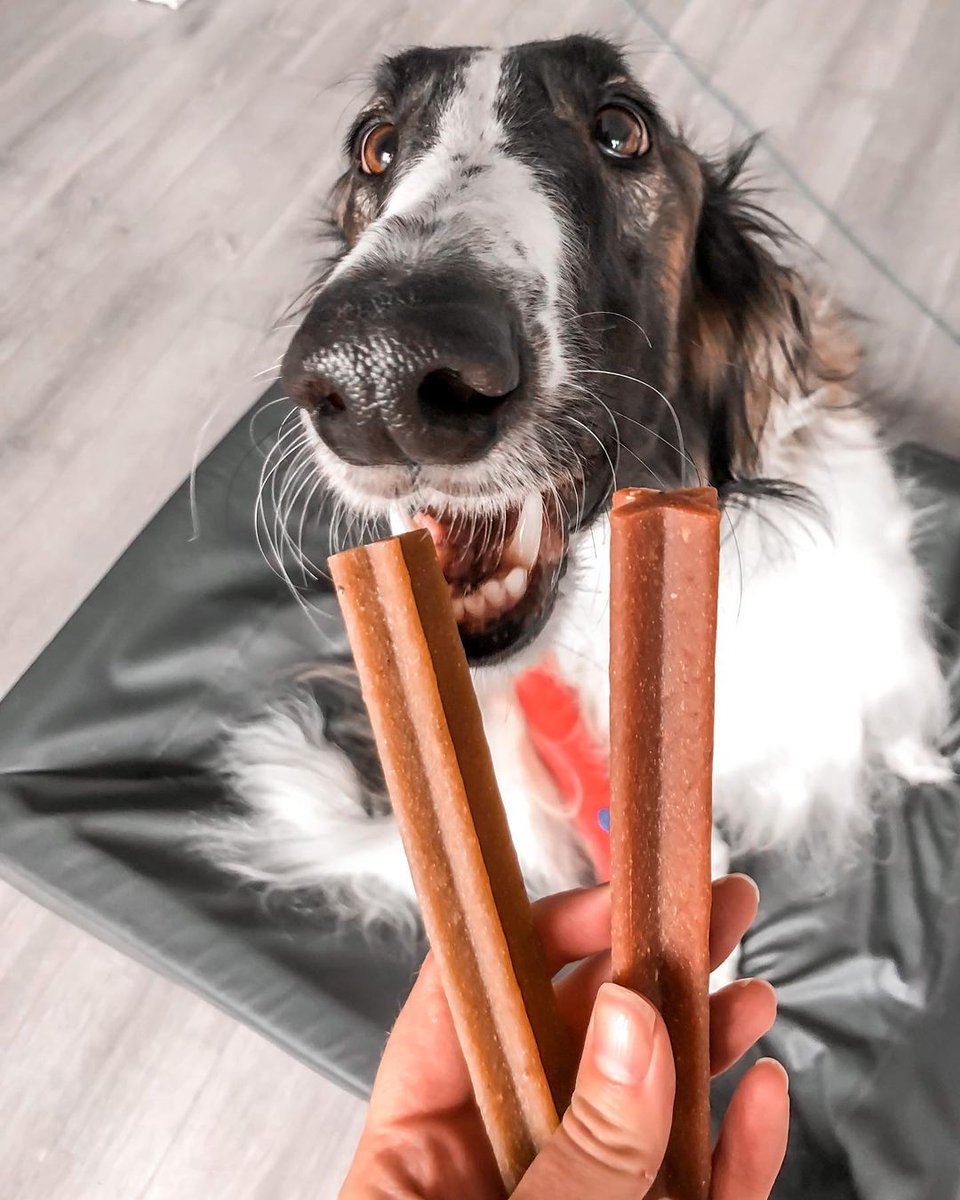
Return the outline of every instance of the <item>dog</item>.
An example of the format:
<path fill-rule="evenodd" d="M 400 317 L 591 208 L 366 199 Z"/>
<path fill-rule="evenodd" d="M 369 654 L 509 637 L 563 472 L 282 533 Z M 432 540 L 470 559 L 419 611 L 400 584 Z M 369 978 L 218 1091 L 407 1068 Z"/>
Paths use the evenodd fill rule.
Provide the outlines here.
<path fill-rule="evenodd" d="M 895 802 L 905 783 L 945 777 L 937 742 L 945 717 L 944 683 L 926 632 L 924 584 L 910 553 L 912 514 L 857 381 L 861 355 L 842 308 L 783 259 L 790 231 L 756 202 L 744 179 L 749 146 L 717 161 L 696 153 L 661 114 L 617 47 L 597 37 L 578 36 L 508 48 L 411 49 L 385 60 L 345 142 L 347 166 L 331 193 L 336 250 L 283 360 L 282 378 L 323 486 L 354 520 L 431 531 L 447 579 L 525 878 L 534 894 L 587 882 L 593 871 L 566 802 L 532 745 L 514 688 L 519 673 L 544 660 L 578 698 L 582 720 L 601 748 L 608 735 L 608 505 L 614 486 L 676 487 L 700 481 L 717 487 L 723 508 L 715 740 L 715 873 L 724 871 L 730 852 L 826 848 L 832 856 L 856 848 L 880 804 Z M 210 852 L 240 876 L 270 888 L 324 895 L 344 917 L 398 922 L 411 914 L 411 885 L 352 668 L 341 664 L 317 670 L 300 690 L 232 733 L 225 770 L 245 810 L 207 830 Z"/>

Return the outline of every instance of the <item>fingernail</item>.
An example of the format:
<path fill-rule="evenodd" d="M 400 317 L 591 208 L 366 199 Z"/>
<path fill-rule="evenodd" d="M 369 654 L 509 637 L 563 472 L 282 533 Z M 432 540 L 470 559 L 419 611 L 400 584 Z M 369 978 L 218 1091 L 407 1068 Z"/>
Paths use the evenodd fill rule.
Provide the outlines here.
<path fill-rule="evenodd" d="M 757 1060 L 756 1067 L 762 1064 L 766 1064 L 774 1067 L 781 1076 L 786 1091 L 789 1093 L 790 1087 L 790 1079 L 789 1074 L 781 1062 L 775 1059 L 768 1057 L 763 1057 Z"/>
<path fill-rule="evenodd" d="M 591 1030 L 588 1038 L 596 1067 L 609 1081 L 619 1085 L 636 1086 L 645 1078 L 651 1065 L 656 1014 L 652 1006 L 640 996 L 611 983 L 604 983 L 599 990 L 591 1022 Z"/>
<path fill-rule="evenodd" d="M 734 872 L 727 877 L 732 878 L 737 878 L 743 880 L 749 884 L 753 890 L 759 903 L 760 897 L 760 890 L 756 880 L 742 872 Z"/>

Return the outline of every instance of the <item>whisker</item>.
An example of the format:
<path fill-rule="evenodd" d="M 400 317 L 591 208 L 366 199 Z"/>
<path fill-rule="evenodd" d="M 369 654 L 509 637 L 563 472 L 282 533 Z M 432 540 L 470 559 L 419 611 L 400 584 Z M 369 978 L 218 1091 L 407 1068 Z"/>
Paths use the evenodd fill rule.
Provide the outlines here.
<path fill-rule="evenodd" d="M 256 409 L 251 416 L 248 423 L 248 434 L 250 441 L 257 445 L 257 441 L 255 429 L 257 420 L 272 406 L 279 403 L 288 402 L 288 397 L 280 396 L 265 402 Z M 275 439 L 279 437 L 285 426 L 290 421 L 296 419 L 298 413 L 294 409 L 283 417 L 274 435 Z"/>
<path fill-rule="evenodd" d="M 282 363 L 282 356 L 276 363 L 257 372 L 252 377 L 253 380 L 259 379 L 266 375 L 276 371 L 279 371 Z"/>
<path fill-rule="evenodd" d="M 696 474 L 699 486 L 704 485 L 701 471 L 695 460 L 678 446 L 652 428 L 633 418 L 620 410 L 611 409 L 620 418 L 630 422 L 646 432 L 685 459 Z"/>
<path fill-rule="evenodd" d="M 649 348 L 652 349 L 653 345 L 646 330 L 635 320 L 625 314 L 612 310 L 591 310 L 593 311 L 582 313 L 576 313 L 569 317 L 567 321 L 577 320 L 596 315 L 612 316 L 623 320 L 634 326 L 643 336 L 646 341 Z"/>
<path fill-rule="evenodd" d="M 578 478 L 573 476 L 572 472 L 567 472 L 568 480 L 573 492 L 576 508 L 575 526 L 578 528 L 583 518 L 586 500 L 586 480 L 581 472 Z M 573 446 L 558 430 L 553 430 L 553 436 L 559 447 L 565 452 L 564 459 L 571 462 L 576 462 L 578 457 Z M 569 515 L 564 504 L 562 509 L 569 522 Z"/>
<path fill-rule="evenodd" d="M 598 443 L 606 459 L 610 469 L 612 479 L 615 487 L 616 477 L 616 467 L 608 451 L 599 436 L 584 423 L 577 418 L 569 414 L 565 414 L 565 419 L 581 428 Z M 618 455 L 621 444 L 618 438 Z"/>
<path fill-rule="evenodd" d="M 255 535 L 260 553 L 267 565 L 276 576 L 289 586 L 293 586 L 291 582 L 276 548 L 267 517 L 264 501 L 265 492 L 271 478 L 282 465 L 290 452 L 286 451 L 271 465 L 278 442 L 265 457 L 262 467 L 255 500 Z"/>
<path fill-rule="evenodd" d="M 277 523 L 281 545 L 285 545 L 293 555 L 294 559 L 303 571 L 300 550 L 287 525 L 297 500 L 314 479 L 314 464 L 309 452 L 295 468 L 291 468 L 278 506 Z M 284 509 L 284 496 L 288 491 L 290 494 Z"/>
<path fill-rule="evenodd" d="M 284 499 L 306 464 L 302 457 L 306 442 L 305 438 L 293 443 L 285 460 L 284 472 L 274 471 L 271 476 L 271 500 L 274 519 L 275 536 L 274 543 L 278 548 L 278 553 L 284 542 L 284 531 L 281 524 Z M 277 484 L 281 477 L 283 481 L 277 494 Z"/>
<path fill-rule="evenodd" d="M 639 378 L 621 373 L 612 371 L 593 368 L 579 368 L 583 373 L 596 374 L 613 377 L 636 383 L 654 392 L 665 404 L 673 419 L 677 434 L 679 450 L 684 465 L 681 469 L 681 481 L 686 487 L 687 481 L 685 466 L 687 457 L 682 429 L 679 417 L 674 406 L 662 392 L 651 384 Z"/>
<path fill-rule="evenodd" d="M 196 478 L 200 459 L 201 447 L 212 422 L 222 408 L 230 393 L 226 393 L 212 408 L 201 424 L 196 436 L 191 462 L 188 487 L 189 506 L 191 517 L 191 534 L 188 541 L 192 543 L 199 539 L 200 531 L 199 512 L 197 502 L 197 493 Z"/>
<path fill-rule="evenodd" d="M 308 586 L 306 577 L 309 571 L 314 583 L 321 578 L 330 579 L 329 574 L 315 563 L 306 553 L 303 547 L 303 540 L 307 514 L 312 500 L 324 482 L 318 471 L 314 476 L 311 488 L 303 502 L 297 533 L 297 557 L 304 574 L 304 586 Z M 324 502 L 321 502 L 318 517 L 322 512 Z"/>
<path fill-rule="evenodd" d="M 306 435 L 301 429 L 299 437 L 287 446 L 282 446 L 297 430 L 291 429 L 276 441 L 264 460 L 258 487 L 255 505 L 255 526 L 257 530 L 258 544 L 265 559 L 272 568 L 276 565 L 276 572 L 279 577 L 292 586 L 285 568 L 276 535 L 273 531 L 266 512 L 265 503 L 266 489 L 270 486 L 274 517 L 276 513 L 276 480 L 280 471 L 288 467 L 291 460 L 296 461 L 306 444 Z M 268 555 L 264 549 L 260 534 L 261 528 L 272 555 Z M 270 460 L 281 450 L 272 466 Z"/>

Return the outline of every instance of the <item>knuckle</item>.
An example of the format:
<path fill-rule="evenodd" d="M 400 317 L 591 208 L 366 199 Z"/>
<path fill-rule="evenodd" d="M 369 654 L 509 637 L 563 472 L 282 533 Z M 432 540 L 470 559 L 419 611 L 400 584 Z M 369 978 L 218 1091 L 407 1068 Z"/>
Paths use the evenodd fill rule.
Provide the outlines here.
<path fill-rule="evenodd" d="M 639 1183 L 652 1183 L 658 1164 L 651 1164 L 649 1150 L 636 1135 L 617 1120 L 616 1114 L 576 1093 L 562 1121 L 563 1132 L 578 1155 L 622 1176 L 634 1179 Z"/>

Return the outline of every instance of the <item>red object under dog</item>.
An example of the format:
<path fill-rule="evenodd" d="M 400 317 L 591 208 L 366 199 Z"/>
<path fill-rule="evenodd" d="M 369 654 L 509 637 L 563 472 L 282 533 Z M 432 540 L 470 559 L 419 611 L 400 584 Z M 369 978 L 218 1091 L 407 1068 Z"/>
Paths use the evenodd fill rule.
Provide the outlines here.
<path fill-rule="evenodd" d="M 556 676 L 547 662 L 522 674 L 514 686 L 526 720 L 531 740 L 569 809 L 601 883 L 609 880 L 610 851 L 609 824 L 610 785 L 606 754 L 588 730 L 581 714 L 575 691 Z"/>

